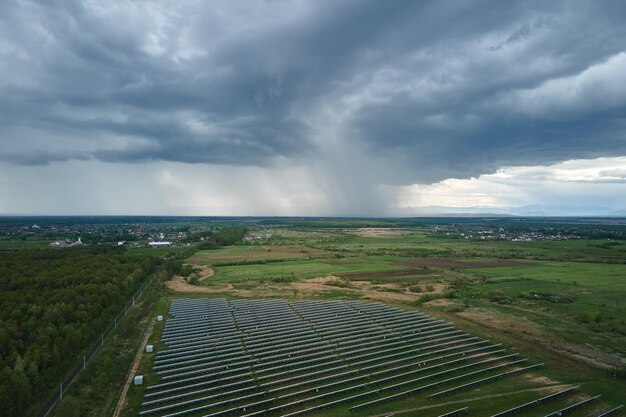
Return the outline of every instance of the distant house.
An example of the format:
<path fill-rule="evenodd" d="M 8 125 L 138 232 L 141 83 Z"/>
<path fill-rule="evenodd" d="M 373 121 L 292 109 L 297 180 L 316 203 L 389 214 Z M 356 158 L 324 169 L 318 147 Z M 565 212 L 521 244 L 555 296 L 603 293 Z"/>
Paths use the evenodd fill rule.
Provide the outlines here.
<path fill-rule="evenodd" d="M 272 235 L 271 233 L 264 234 L 256 233 L 249 233 L 245 235 L 243 239 L 246 241 L 258 240 L 265 239 L 269 239 L 273 236 Z"/>
<path fill-rule="evenodd" d="M 59 241 L 55 241 L 50 243 L 50 246 L 55 247 L 69 247 L 73 246 L 82 245 L 83 244 L 81 239 L 80 237 L 74 242 L 72 242 L 68 239 L 63 240 Z"/>

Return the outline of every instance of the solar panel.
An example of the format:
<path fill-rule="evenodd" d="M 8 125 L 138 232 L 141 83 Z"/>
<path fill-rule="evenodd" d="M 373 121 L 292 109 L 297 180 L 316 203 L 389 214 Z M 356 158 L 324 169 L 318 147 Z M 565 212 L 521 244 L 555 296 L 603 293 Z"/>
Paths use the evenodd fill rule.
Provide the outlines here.
<path fill-rule="evenodd" d="M 386 394 L 391 394 L 365 403 L 382 402 L 423 389 L 426 381 L 429 389 L 506 367 L 519 365 L 524 359 L 515 360 L 516 353 L 507 354 L 501 345 L 477 338 L 455 328 L 451 323 L 417 312 L 406 312 L 377 303 L 332 301 L 328 302 L 312 301 L 192 299 L 172 301 L 161 340 L 167 347 L 156 353 L 152 366 L 157 382 L 146 387 L 140 415 L 164 417 L 244 415 L 250 417 L 264 415 L 301 415 Z"/>

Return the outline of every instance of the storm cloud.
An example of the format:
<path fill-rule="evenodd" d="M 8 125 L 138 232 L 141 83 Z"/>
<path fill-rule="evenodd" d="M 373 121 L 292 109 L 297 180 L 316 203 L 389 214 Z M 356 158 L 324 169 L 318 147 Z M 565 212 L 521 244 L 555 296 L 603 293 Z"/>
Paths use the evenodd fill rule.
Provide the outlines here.
<path fill-rule="evenodd" d="M 164 162 L 281 170 L 307 166 L 323 194 L 346 195 L 342 213 L 351 212 L 350 201 L 380 208 L 378 185 L 431 184 L 451 178 L 468 178 L 493 173 L 503 167 L 545 165 L 571 160 L 626 155 L 626 5 L 621 1 L 471 1 L 251 1 L 46 1 L 14 0 L 0 3 L 0 158 L 5 176 L 11 176 L 11 167 L 84 162 L 141 165 Z"/>

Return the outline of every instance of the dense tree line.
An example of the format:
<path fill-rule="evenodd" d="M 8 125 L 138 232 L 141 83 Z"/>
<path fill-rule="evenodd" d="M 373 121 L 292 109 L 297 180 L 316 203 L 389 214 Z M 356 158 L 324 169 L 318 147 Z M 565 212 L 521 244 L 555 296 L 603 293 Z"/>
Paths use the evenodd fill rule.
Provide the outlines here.
<path fill-rule="evenodd" d="M 198 245 L 198 249 L 216 249 L 223 246 L 229 246 L 239 242 L 243 238 L 247 231 L 246 226 L 231 226 L 212 233 L 203 241 Z"/>
<path fill-rule="evenodd" d="M 58 383 L 86 348 L 100 333 L 125 304 L 155 266 L 157 260 L 149 257 L 129 254 L 122 249 L 107 247 L 80 247 L 60 250 L 54 249 L 34 251 L 0 252 L 0 368 L 2 376 L 0 380 L 0 402 L 3 416 L 23 416 L 33 400 L 40 401 L 50 388 Z"/>

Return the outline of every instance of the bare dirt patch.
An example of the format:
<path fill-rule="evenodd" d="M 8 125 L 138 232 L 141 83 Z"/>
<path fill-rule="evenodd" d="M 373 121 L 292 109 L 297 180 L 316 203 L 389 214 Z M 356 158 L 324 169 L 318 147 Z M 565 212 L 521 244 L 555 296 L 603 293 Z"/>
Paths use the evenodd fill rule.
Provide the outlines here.
<path fill-rule="evenodd" d="M 425 293 L 436 293 L 446 291 L 447 285 L 439 283 L 432 283 L 433 291 L 417 293 L 412 293 L 402 286 L 394 283 L 374 284 L 368 281 L 363 280 L 345 281 L 342 277 L 335 275 L 328 275 L 280 285 L 264 284 L 254 288 L 239 289 L 233 284 L 214 285 L 210 287 L 190 284 L 181 276 L 175 276 L 167 283 L 167 287 L 173 291 L 187 293 L 228 294 L 241 297 L 266 297 L 282 295 L 301 297 L 314 297 L 326 292 L 339 290 L 348 294 L 353 294 L 361 298 L 394 303 L 412 303 Z M 340 281 L 342 285 L 337 285 Z"/>
<path fill-rule="evenodd" d="M 422 286 L 422 290 L 423 291 L 414 293 L 415 294 L 419 296 L 426 294 L 438 294 L 443 293 L 449 289 L 449 285 L 442 283 L 437 283 L 434 282 L 430 283 L 425 283 L 428 285 Z M 444 301 L 442 301 L 443 303 L 446 299 L 440 299 Z M 437 305 L 435 304 L 429 304 L 432 305 Z M 434 300 L 432 301 L 436 301 L 438 300 Z M 428 290 L 425 289 L 428 288 Z"/>
<path fill-rule="evenodd" d="M 330 283 L 336 282 L 342 279 L 334 274 L 330 276 L 309 279 L 298 282 L 291 283 L 290 288 L 295 289 L 300 295 L 307 296 L 339 289 L 344 292 L 359 295 L 363 298 L 382 301 L 395 302 L 412 302 L 416 300 L 418 295 L 406 292 L 386 291 L 383 288 L 399 288 L 399 286 L 392 285 L 383 287 L 379 285 L 375 286 L 383 290 L 376 289 L 369 281 L 358 281 L 350 282 L 351 287 L 340 287 L 333 285 L 327 285 Z"/>
<path fill-rule="evenodd" d="M 530 381 L 533 383 L 540 385 L 545 385 L 547 386 L 560 384 L 562 382 L 554 380 L 546 376 L 542 376 L 534 374 L 530 373 L 532 374 L 524 374 L 520 375 L 521 377 Z"/>
<path fill-rule="evenodd" d="M 452 300 L 448 299 L 437 299 L 424 303 L 424 305 L 429 306 L 436 306 L 447 307 L 455 304 L 456 303 Z"/>
<path fill-rule="evenodd" d="M 442 258 L 410 258 L 406 259 L 401 259 L 394 261 L 398 264 L 415 267 L 418 266 L 426 266 L 452 268 L 460 269 L 477 268 L 492 268 L 514 266 L 528 266 L 528 263 L 513 261 L 483 260 L 462 259 Z"/>
<path fill-rule="evenodd" d="M 167 281 L 166 286 L 171 290 L 178 292 L 206 293 L 217 293 L 222 292 L 226 290 L 232 289 L 232 285 L 221 287 L 209 287 L 194 285 L 187 283 L 183 277 L 176 274 L 171 280 Z"/>
<path fill-rule="evenodd" d="M 312 283 L 325 284 L 325 283 L 337 281 L 341 279 L 340 277 L 333 275 L 329 275 L 331 276 L 319 277 L 313 278 L 305 280 L 305 282 L 310 283 Z"/>
<path fill-rule="evenodd" d="M 229 294 L 235 296 L 248 298 L 276 296 L 278 291 L 281 295 L 286 296 L 286 288 L 275 288 L 259 286 L 259 288 L 254 290 L 244 289 L 238 289 L 232 284 L 211 287 L 194 285 L 186 282 L 182 276 L 174 276 L 167 284 L 168 289 L 178 292 L 185 293 L 225 294 Z"/>
<path fill-rule="evenodd" d="M 498 312 L 481 309 L 469 309 L 456 314 L 473 322 L 477 323 L 500 330 L 505 330 L 510 331 L 528 336 L 533 334 L 535 337 L 544 336 L 544 332 L 541 331 L 536 324 L 528 320 Z"/>
<path fill-rule="evenodd" d="M 592 346 L 577 344 L 560 340 L 544 340 L 543 345 L 553 350 L 562 352 L 581 361 L 601 368 L 610 369 L 618 368 L 622 366 L 622 362 L 620 358 L 614 355 L 609 354 L 599 349 Z"/>
<path fill-rule="evenodd" d="M 362 237 L 375 237 L 392 236 L 403 235 L 408 233 L 408 231 L 404 229 L 392 228 L 360 228 L 355 230 L 349 231 L 352 233 Z"/>
<path fill-rule="evenodd" d="M 293 282 L 288 286 L 292 288 L 305 293 L 317 293 L 335 289 L 338 287 L 325 285 L 326 283 L 339 280 L 339 278 L 332 276 L 326 277 L 309 279 L 299 282 Z M 346 288 L 345 290 L 351 290 Z"/>
<path fill-rule="evenodd" d="M 196 265 L 200 264 L 213 263 L 244 261 L 253 261 L 273 259 L 305 258 L 322 256 L 329 253 L 322 250 L 309 248 L 278 246 L 269 245 L 265 246 L 253 246 L 248 250 L 238 253 L 224 253 L 208 251 L 201 251 L 191 256 L 188 260 L 189 263 Z"/>
<path fill-rule="evenodd" d="M 203 281 L 212 276 L 216 273 L 215 272 L 210 266 L 203 265 L 199 265 L 201 266 L 194 266 L 194 270 L 195 269 L 199 270 L 197 272 L 193 272 L 197 275 L 199 282 Z"/>
<path fill-rule="evenodd" d="M 361 290 L 362 298 L 367 299 L 380 301 L 387 302 L 414 302 L 417 297 L 410 293 L 402 293 L 381 291 L 371 290 Z"/>
<path fill-rule="evenodd" d="M 373 283 L 366 280 L 345 280 L 340 274 L 313 278 L 281 285 L 261 284 L 253 288 L 239 288 L 232 284 L 222 284 L 216 283 L 212 286 L 194 285 L 181 276 L 175 276 L 167 283 L 167 287 L 173 291 L 187 293 L 226 294 L 242 297 L 265 297 L 283 295 L 302 297 L 314 297 L 330 291 L 340 291 L 367 299 L 395 303 L 413 303 L 425 293 L 443 293 L 447 288 L 446 284 L 432 282 L 428 284 L 432 287 L 432 291 L 425 291 L 418 293 L 411 292 L 402 285 L 395 283 Z M 205 265 L 202 269 L 203 279 L 209 278 L 215 272 L 209 267 Z"/>
<path fill-rule="evenodd" d="M 380 283 L 372 284 L 371 282 L 367 281 L 350 281 L 351 284 L 358 287 L 367 288 L 372 287 L 370 288 L 377 289 L 398 289 L 402 287 L 398 284 L 392 283 L 386 283 L 382 284 Z"/>

